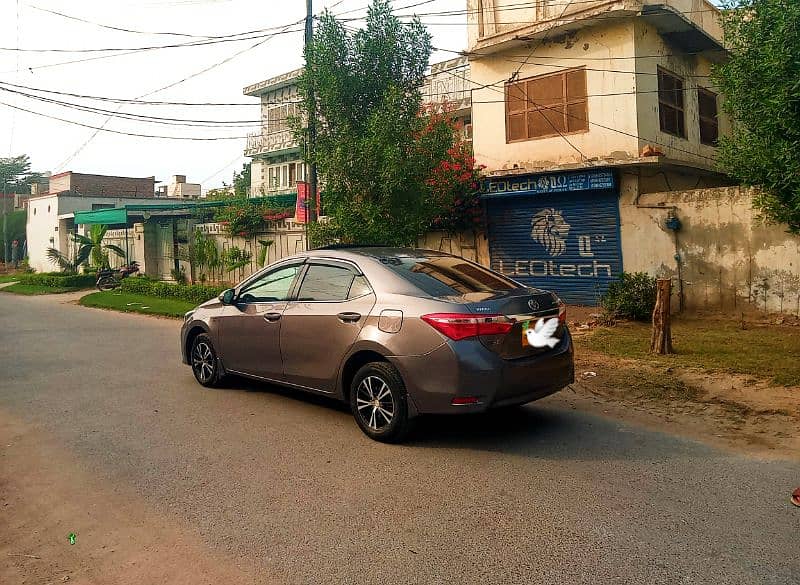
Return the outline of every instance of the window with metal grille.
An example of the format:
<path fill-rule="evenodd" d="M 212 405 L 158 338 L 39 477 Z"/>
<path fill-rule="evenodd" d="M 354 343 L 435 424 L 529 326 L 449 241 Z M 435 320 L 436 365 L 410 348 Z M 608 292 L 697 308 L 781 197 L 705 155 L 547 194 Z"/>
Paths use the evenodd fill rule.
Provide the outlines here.
<path fill-rule="evenodd" d="M 660 128 L 663 132 L 686 139 L 684 99 L 684 82 L 680 77 L 662 68 L 658 68 L 658 85 L 659 107 Z"/>
<path fill-rule="evenodd" d="M 506 84 L 505 93 L 506 115 L 506 142 L 513 142 L 581 132 L 587 132 L 589 128 L 585 69 L 579 68 L 555 74 L 544 75 Z"/>
<path fill-rule="evenodd" d="M 706 145 L 717 146 L 719 133 L 718 122 L 718 117 L 717 94 L 708 90 L 703 88 L 698 88 L 699 127 L 701 143 Z"/>

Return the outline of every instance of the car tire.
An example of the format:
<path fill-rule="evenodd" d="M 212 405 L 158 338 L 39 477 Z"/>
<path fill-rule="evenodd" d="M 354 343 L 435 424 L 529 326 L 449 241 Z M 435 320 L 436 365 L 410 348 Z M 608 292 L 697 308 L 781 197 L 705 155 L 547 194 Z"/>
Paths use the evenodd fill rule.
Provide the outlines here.
<path fill-rule="evenodd" d="M 373 440 L 388 443 L 398 443 L 403 441 L 412 429 L 413 420 L 409 418 L 406 389 L 400 374 L 391 364 L 384 362 L 372 362 L 360 368 L 353 379 L 350 390 L 350 407 L 356 422 L 364 433 Z"/>
<path fill-rule="evenodd" d="M 206 387 L 215 387 L 219 385 L 223 377 L 217 355 L 211 338 L 206 334 L 199 334 L 192 341 L 189 357 L 193 373 L 198 383 Z"/>

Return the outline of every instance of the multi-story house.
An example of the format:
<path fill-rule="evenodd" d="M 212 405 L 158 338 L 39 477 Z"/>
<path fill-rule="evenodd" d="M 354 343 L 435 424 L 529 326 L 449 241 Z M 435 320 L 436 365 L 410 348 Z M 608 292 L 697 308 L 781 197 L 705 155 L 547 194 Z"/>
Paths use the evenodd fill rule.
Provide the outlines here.
<path fill-rule="evenodd" d="M 478 162 L 486 165 L 490 177 L 485 186 L 488 221 L 489 252 L 493 268 L 529 284 L 555 289 L 568 301 L 591 304 L 621 270 L 648 268 L 640 256 L 641 242 L 663 225 L 645 225 L 632 219 L 640 194 L 726 184 L 726 178 L 714 169 L 718 137 L 726 132 L 729 124 L 720 111 L 720 99 L 710 76 L 712 65 L 725 57 L 717 8 L 705 0 L 540 0 L 523 4 L 516 0 L 468 0 L 468 35 L 472 88 L 473 149 Z"/>
<path fill-rule="evenodd" d="M 300 146 L 295 139 L 289 125 L 289 119 L 302 113 L 297 90 L 296 82 L 303 69 L 298 69 L 243 88 L 245 95 L 259 97 L 261 101 L 261 131 L 248 137 L 244 155 L 252 158 L 251 175 L 251 197 L 297 193 L 297 182 L 306 180 L 306 170 Z M 469 62 L 463 57 L 432 65 L 422 91 L 425 104 L 446 105 L 457 122 L 461 123 L 467 140 L 471 138 L 471 98 L 469 84 Z"/>

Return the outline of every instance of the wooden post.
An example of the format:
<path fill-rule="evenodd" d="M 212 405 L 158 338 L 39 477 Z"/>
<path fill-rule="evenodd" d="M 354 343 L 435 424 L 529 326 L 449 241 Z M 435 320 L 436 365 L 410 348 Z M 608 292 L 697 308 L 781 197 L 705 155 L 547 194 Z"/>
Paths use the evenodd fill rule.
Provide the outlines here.
<path fill-rule="evenodd" d="M 670 313 L 671 284 L 671 279 L 657 279 L 657 292 L 656 301 L 652 317 L 653 324 L 651 338 L 650 352 L 658 354 L 669 354 L 673 353 L 671 334 Z"/>

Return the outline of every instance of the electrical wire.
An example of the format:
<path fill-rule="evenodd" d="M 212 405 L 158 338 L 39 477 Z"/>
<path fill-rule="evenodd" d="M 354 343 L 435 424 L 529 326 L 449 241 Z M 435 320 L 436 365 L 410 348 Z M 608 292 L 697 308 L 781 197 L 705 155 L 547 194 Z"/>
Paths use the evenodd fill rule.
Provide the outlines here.
<path fill-rule="evenodd" d="M 111 133 L 144 138 L 152 138 L 174 140 L 199 141 L 238 140 L 247 138 L 247 136 L 204 137 L 200 137 L 156 135 L 127 132 L 100 127 L 58 117 L 31 110 L 0 101 L 0 105 L 45 118 L 83 127 Z"/>
<path fill-rule="evenodd" d="M 211 35 L 197 35 L 175 32 L 150 32 L 124 28 L 96 22 L 50 9 L 28 4 L 30 8 L 64 18 L 106 29 L 122 32 L 147 35 L 154 35 L 177 36 L 191 38 L 206 39 L 215 38 Z"/>
<path fill-rule="evenodd" d="M 210 66 L 172 83 L 141 95 L 136 98 L 137 99 L 148 97 L 165 90 L 176 86 L 190 79 L 194 78 L 228 62 L 242 54 L 264 44 L 276 36 L 282 31 L 278 31 L 272 35 Z M 95 131 L 79 147 L 60 164 L 58 168 L 62 169 L 74 159 L 105 127 L 112 118 L 109 116 L 99 128 L 94 128 Z M 283 26 L 285 30 L 302 22 L 304 19 Z M 121 104 L 118 108 L 118 110 L 122 108 Z"/>

